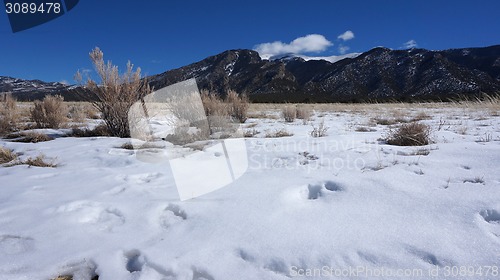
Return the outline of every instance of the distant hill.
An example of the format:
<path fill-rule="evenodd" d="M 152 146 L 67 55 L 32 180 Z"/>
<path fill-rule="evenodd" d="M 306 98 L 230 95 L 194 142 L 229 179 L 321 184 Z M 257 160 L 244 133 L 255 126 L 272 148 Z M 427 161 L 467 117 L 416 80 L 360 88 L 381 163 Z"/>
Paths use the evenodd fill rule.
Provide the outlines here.
<path fill-rule="evenodd" d="M 471 97 L 478 96 L 482 93 L 495 94 L 500 93 L 500 45 L 483 48 L 473 48 L 432 51 L 422 49 L 392 50 L 385 48 L 376 48 L 364 53 L 332 63 L 325 60 L 306 60 L 300 57 L 287 55 L 273 60 L 262 60 L 257 52 L 250 50 L 230 50 L 189 65 L 150 77 L 151 83 L 156 89 L 190 78 L 196 78 L 200 88 L 210 89 L 219 92 L 224 92 L 228 89 L 233 89 L 240 93 L 246 93 L 253 101 L 278 102 L 304 102 L 394 100 L 435 100 L 453 98 L 462 95 Z"/>
<path fill-rule="evenodd" d="M 247 94 L 252 101 L 263 102 L 353 102 L 397 100 L 401 101 L 422 100 L 444 100 L 461 96 L 476 97 L 484 93 L 491 95 L 500 93 L 500 45 L 481 48 L 471 48 L 431 51 L 423 49 L 395 50 L 379 47 L 364 53 L 329 57 L 325 60 L 290 54 L 262 60 L 257 52 L 250 50 L 230 50 L 183 67 L 148 77 L 151 85 L 156 89 L 191 78 L 196 78 L 199 88 L 212 90 L 224 94 L 229 88 Z M 0 76 L 0 91 L 10 91 L 20 100 L 40 99 L 47 94 L 62 94 L 66 100 L 74 100 L 79 98 L 74 93 L 74 88 L 58 83 L 46 83 L 38 80 L 28 81 Z"/>

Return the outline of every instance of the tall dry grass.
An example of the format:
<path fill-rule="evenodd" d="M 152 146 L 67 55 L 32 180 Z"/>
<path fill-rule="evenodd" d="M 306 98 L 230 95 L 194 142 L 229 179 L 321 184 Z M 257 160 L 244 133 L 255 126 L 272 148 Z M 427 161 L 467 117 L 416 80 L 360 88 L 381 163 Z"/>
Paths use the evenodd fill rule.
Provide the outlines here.
<path fill-rule="evenodd" d="M 17 103 L 15 99 L 11 94 L 2 94 L 0 97 L 0 136 L 2 136 L 17 130 L 18 126 L 18 122 L 19 114 Z"/>
<path fill-rule="evenodd" d="M 30 111 L 31 115 L 31 120 L 36 123 L 37 128 L 58 128 L 67 122 L 67 116 L 69 110 L 67 104 L 64 103 L 64 98 L 61 96 L 47 96 L 41 101 L 35 101 Z"/>

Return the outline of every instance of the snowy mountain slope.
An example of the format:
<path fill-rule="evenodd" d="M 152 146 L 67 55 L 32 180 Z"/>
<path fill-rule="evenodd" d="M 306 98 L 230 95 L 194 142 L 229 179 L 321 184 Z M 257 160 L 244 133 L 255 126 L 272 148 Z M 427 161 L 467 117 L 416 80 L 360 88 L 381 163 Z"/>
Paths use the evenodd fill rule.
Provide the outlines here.
<path fill-rule="evenodd" d="M 252 100 L 260 102 L 324 102 L 386 100 L 437 100 L 456 99 L 461 96 L 478 97 L 484 93 L 492 95 L 500 92 L 500 45 L 482 48 L 473 48 L 439 51 L 431 51 L 422 49 L 396 50 L 379 47 L 363 53 L 332 57 L 311 57 L 288 54 L 263 60 L 257 52 L 249 50 L 230 50 L 189 65 L 150 77 L 151 85 L 158 88 L 195 77 L 199 87 L 223 93 L 230 89 L 247 94 Z"/>
<path fill-rule="evenodd" d="M 0 92 L 11 92 L 12 94 L 17 95 L 24 93 L 30 93 L 34 92 L 43 93 L 51 93 L 60 92 L 68 88 L 68 86 L 62 83 L 54 82 L 49 83 L 38 80 L 26 80 L 20 79 L 4 76 L 0 76 Z"/>
<path fill-rule="evenodd" d="M 294 58 L 300 58 L 304 60 L 304 61 L 315 60 L 322 60 L 327 61 L 331 63 L 334 63 L 343 59 L 348 58 L 354 58 L 360 55 L 362 53 L 352 53 L 340 55 L 324 56 L 318 56 L 316 57 L 308 56 L 300 54 L 296 54 L 290 53 L 291 54 L 286 54 L 274 56 L 272 56 L 260 54 L 258 55 L 264 60 L 290 60 Z"/>
<path fill-rule="evenodd" d="M 401 279 L 397 275 L 410 268 L 415 274 L 407 279 L 429 279 L 429 273 L 438 269 L 440 280 L 451 267 L 473 267 L 475 274 L 466 279 L 495 279 L 493 267 L 500 267 L 500 176 L 497 170 L 500 163 L 500 119 L 487 111 L 463 108 L 400 107 L 414 117 L 423 111 L 433 119 L 422 121 L 433 126 L 434 144 L 423 147 L 395 147 L 377 141 L 389 130 L 385 125 L 372 126 L 373 132 L 357 132 L 356 127 L 369 125 L 371 116 L 390 116 L 392 110 L 380 105 L 371 105 L 371 109 L 352 107 L 333 113 L 316 112 L 313 123 L 317 125 L 323 120 L 329 128 L 327 138 L 310 138 L 311 126 L 298 121 L 289 124 L 275 119 L 248 119 L 246 126 L 256 122 L 257 137 L 247 139 L 249 170 L 240 179 L 222 189 L 192 200 L 179 202 L 169 165 L 139 162 L 132 151 L 118 148 L 127 139 L 109 138 L 59 138 L 53 141 L 34 144 L 17 143 L 1 140 L 0 145 L 12 149 L 26 157 L 43 153 L 60 165 L 55 168 L 41 168 L 24 166 L 0 167 L 0 279 L 49 279 L 58 275 L 75 274 L 75 280 L 89 279 L 98 273 L 100 280 L 133 279 L 155 280 L 166 279 L 324 279 L 352 269 L 358 272 L 344 278 L 370 277 L 367 271 L 384 271 L 380 279 Z M 265 133 L 284 128 L 295 135 L 274 139 L 263 138 Z M 202 169 L 192 176 L 206 176 Z M 317 274 L 303 277 L 307 271 Z"/>
<path fill-rule="evenodd" d="M 251 100 L 259 102 L 350 102 L 400 100 L 438 100 L 457 99 L 465 96 L 472 99 L 479 97 L 483 94 L 494 95 L 500 93 L 500 45 L 481 48 L 470 48 L 433 51 L 423 49 L 395 50 L 379 47 L 360 54 L 355 53 L 338 56 L 316 57 L 288 54 L 264 60 L 256 51 L 242 49 L 236 50 L 229 50 L 183 67 L 148 77 L 151 85 L 157 89 L 193 78 L 197 80 L 198 86 L 202 89 L 208 89 L 223 94 L 230 89 L 247 94 Z M 41 99 L 47 94 L 62 94 L 67 101 L 81 99 L 74 87 L 69 87 L 56 83 L 45 83 L 38 81 L 26 81 L 0 76 L 0 91 L 12 91 L 19 100 Z"/>

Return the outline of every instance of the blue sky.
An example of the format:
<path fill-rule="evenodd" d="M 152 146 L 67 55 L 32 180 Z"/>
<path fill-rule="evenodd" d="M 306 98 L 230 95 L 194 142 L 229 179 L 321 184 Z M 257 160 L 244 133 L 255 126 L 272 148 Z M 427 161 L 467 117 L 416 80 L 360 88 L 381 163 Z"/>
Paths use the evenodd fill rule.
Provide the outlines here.
<path fill-rule="evenodd" d="M 362 0 L 340 1 L 238 1 L 150 0 L 138 1 L 116 0 L 82 0 L 75 8 L 65 15 L 48 23 L 22 32 L 12 33 L 6 13 L 0 11 L 0 75 L 49 81 L 66 81 L 73 84 L 73 74 L 79 70 L 93 69 L 87 54 L 97 45 L 104 51 L 105 57 L 123 69 L 128 59 L 142 68 L 144 75 L 156 74 L 192 63 L 226 50 L 239 48 L 269 50 L 276 52 L 294 51 L 308 55 L 323 56 L 339 55 L 343 52 L 363 52 L 377 46 L 384 46 L 394 49 L 405 48 L 405 43 L 412 42 L 418 47 L 436 50 L 454 48 L 486 46 L 500 44 L 500 0 L 455 1 L 391 1 Z"/>

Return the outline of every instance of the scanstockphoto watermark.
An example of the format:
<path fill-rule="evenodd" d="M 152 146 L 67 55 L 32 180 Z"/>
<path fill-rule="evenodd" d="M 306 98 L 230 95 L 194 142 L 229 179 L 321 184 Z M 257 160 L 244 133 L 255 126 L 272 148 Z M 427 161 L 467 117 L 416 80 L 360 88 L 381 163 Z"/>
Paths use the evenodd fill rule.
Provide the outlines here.
<path fill-rule="evenodd" d="M 289 274 L 292 277 L 310 277 L 333 278 L 366 278 L 370 279 L 377 278 L 396 278 L 401 279 L 405 278 L 412 279 L 425 279 L 429 278 L 438 279 L 441 277 L 448 278 L 455 278 L 474 277 L 488 279 L 496 278 L 500 276 L 499 267 L 494 265 L 462 265 L 458 266 L 435 266 L 429 269 L 415 268 L 392 268 L 380 267 L 358 266 L 338 267 L 324 266 L 320 268 L 302 268 L 295 266 L 290 267 Z"/>
<path fill-rule="evenodd" d="M 350 266 L 342 268 L 336 267 L 324 266 L 320 268 L 300 268 L 296 266 L 291 266 L 289 273 L 291 277 L 314 277 L 337 278 L 339 277 L 354 278 L 395 277 L 400 278 L 411 278 L 429 276 L 429 273 L 423 269 L 413 268 L 406 268 L 394 269 L 381 267 L 375 268 L 364 266 Z"/>
<path fill-rule="evenodd" d="M 355 140 L 347 141 L 340 141 L 329 139 L 306 138 L 301 140 L 279 139 L 265 139 L 251 140 L 248 147 L 250 154 L 248 159 L 250 169 L 283 169 L 292 170 L 297 169 L 309 171 L 323 169 L 327 169 L 335 171 L 346 170 L 363 170 L 366 166 L 366 161 L 362 155 L 373 152 L 379 152 L 378 144 L 361 144 Z"/>
<path fill-rule="evenodd" d="M 318 154 L 318 156 L 305 152 L 301 152 L 294 156 L 275 156 L 263 153 L 264 154 L 252 154 L 248 157 L 249 163 L 248 168 L 256 170 L 269 169 L 298 170 L 297 169 L 305 170 L 308 173 L 314 170 L 326 169 L 334 171 L 347 170 L 361 170 L 365 169 L 366 163 L 364 159 L 360 157 L 353 157 L 349 154 L 337 157 L 329 155 Z"/>
<path fill-rule="evenodd" d="M 359 152 L 376 151 L 380 150 L 377 142 L 373 143 L 365 143 L 361 144 L 353 139 L 339 141 L 335 139 L 331 139 L 308 137 L 300 140 L 280 138 L 274 139 L 252 139 L 250 142 L 250 149 L 256 152 L 282 152 L 305 151 L 313 153 L 317 152 L 332 153 L 350 151 L 361 151 Z"/>

